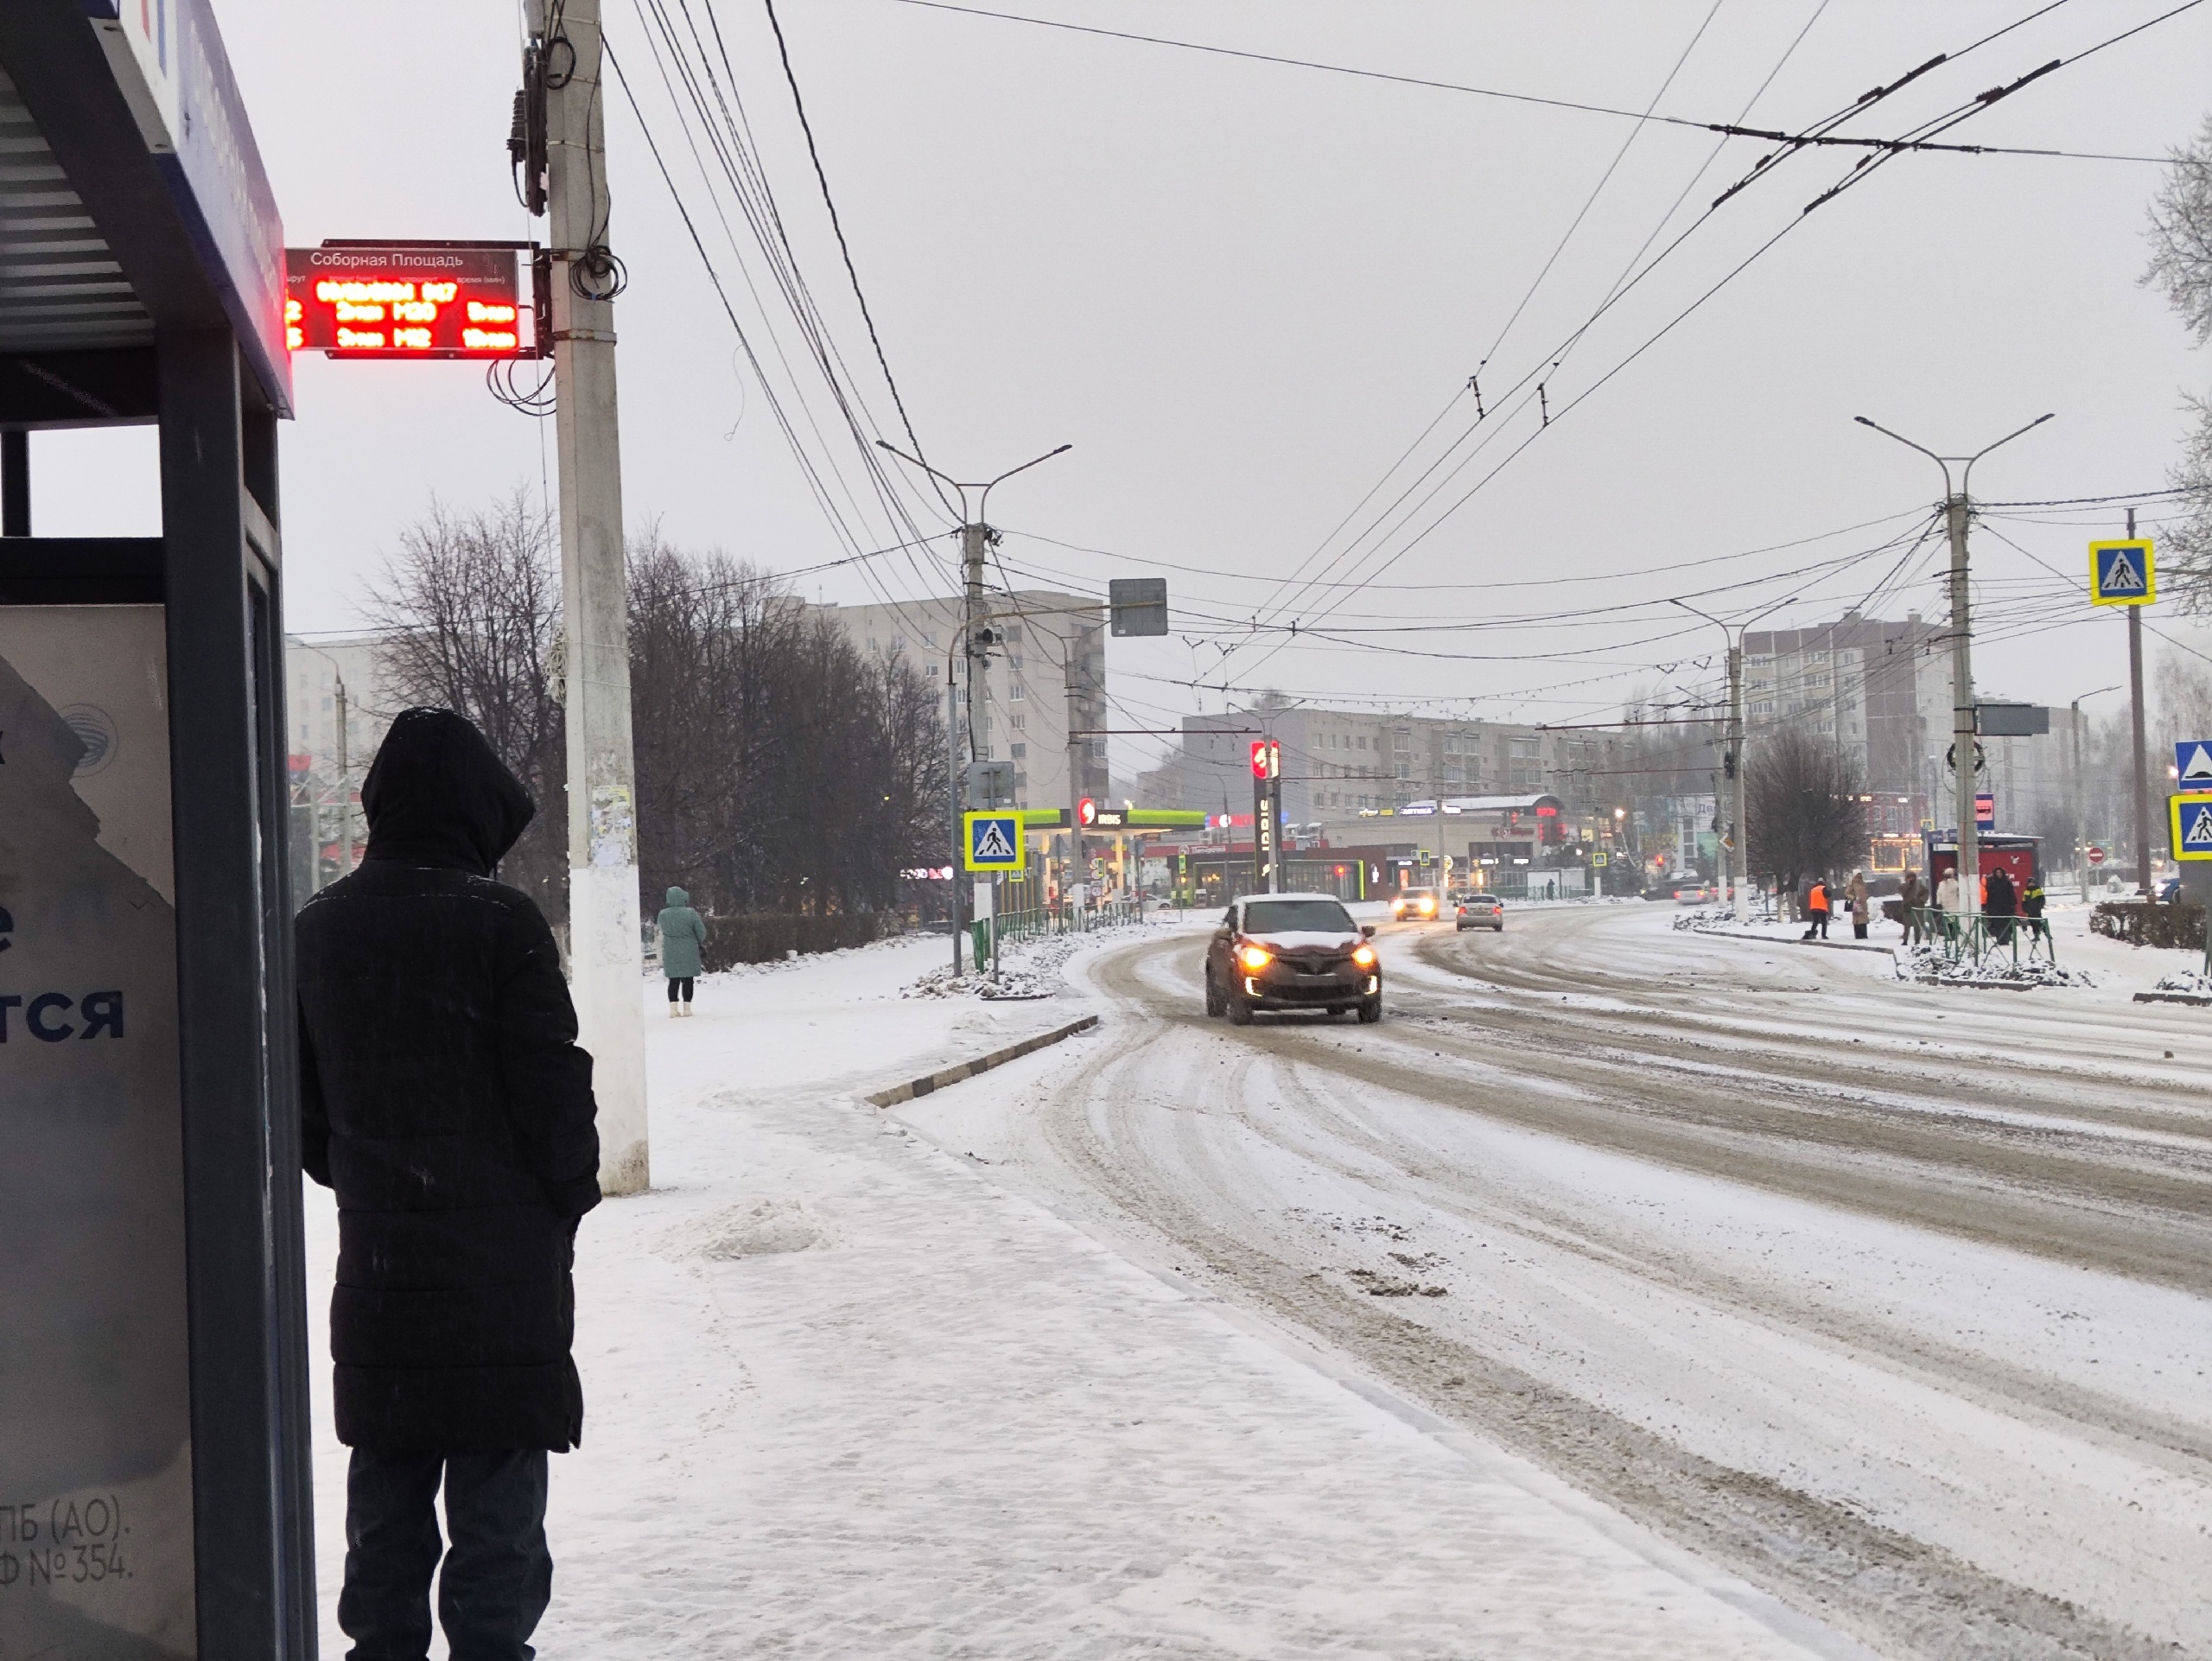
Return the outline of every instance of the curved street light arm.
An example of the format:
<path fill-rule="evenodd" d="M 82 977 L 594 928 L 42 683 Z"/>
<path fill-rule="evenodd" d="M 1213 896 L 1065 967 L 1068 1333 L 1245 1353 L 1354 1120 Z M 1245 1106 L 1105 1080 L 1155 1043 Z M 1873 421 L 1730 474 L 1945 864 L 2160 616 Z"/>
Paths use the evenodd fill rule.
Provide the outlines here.
<path fill-rule="evenodd" d="M 1948 463 L 1946 458 L 1863 416 L 1854 416 L 1854 421 L 1889 437 L 1934 460 L 1942 470 L 1945 480 L 1945 492 L 1947 500 L 1953 493 Z"/>
<path fill-rule="evenodd" d="M 978 519 L 986 516 L 988 493 L 996 484 L 1052 458 L 1071 449 L 1071 443 L 1063 443 L 1056 448 L 999 475 L 982 487 L 982 494 L 978 506 Z"/>
<path fill-rule="evenodd" d="M 2054 418 L 2056 411 L 2045 413 L 2021 428 L 1989 445 L 1966 460 L 1960 488 L 1962 494 L 1967 493 L 1973 465 L 1983 456 Z"/>

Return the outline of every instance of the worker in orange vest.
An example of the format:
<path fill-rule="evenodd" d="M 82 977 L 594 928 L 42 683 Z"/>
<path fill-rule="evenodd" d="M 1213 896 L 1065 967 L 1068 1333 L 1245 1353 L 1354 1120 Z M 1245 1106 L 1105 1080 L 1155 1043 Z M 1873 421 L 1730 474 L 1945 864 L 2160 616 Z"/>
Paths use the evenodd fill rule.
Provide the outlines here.
<path fill-rule="evenodd" d="M 1816 879 L 1810 888 L 1806 903 L 1806 911 L 1808 925 L 1803 939 L 1808 940 L 1817 938 L 1826 939 L 1832 908 L 1828 888 L 1824 880 Z"/>

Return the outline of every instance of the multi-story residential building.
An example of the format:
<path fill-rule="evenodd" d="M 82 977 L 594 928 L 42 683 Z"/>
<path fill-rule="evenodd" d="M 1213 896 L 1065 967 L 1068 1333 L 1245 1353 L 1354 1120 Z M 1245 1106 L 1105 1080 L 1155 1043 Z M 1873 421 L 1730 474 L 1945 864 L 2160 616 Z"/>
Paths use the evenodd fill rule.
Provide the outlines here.
<path fill-rule="evenodd" d="M 347 760 L 356 786 L 399 704 L 380 667 L 378 652 L 380 636 L 364 634 L 286 638 L 287 707 L 289 750 L 318 773 L 327 772 L 334 780 L 338 748 L 337 688 L 342 679 L 346 702 Z"/>
<path fill-rule="evenodd" d="M 1179 747 L 1138 785 L 1142 805 L 1236 813 L 1251 811 L 1250 742 L 1263 729 L 1281 746 L 1284 808 L 1290 823 L 1332 824 L 1444 798 L 1522 794 L 1562 788 L 1570 778 L 1595 767 L 1596 744 L 1577 734 L 1547 732 L 1532 726 L 1301 706 L 1281 707 L 1185 717 Z"/>
<path fill-rule="evenodd" d="M 1869 792 L 1890 794 L 1923 792 L 1931 739 L 1938 764 L 1949 738 L 1948 657 L 1942 649 L 1942 630 L 1913 613 L 1903 622 L 1867 619 L 1853 610 L 1836 622 L 1811 628 L 1751 632 L 1744 639 L 1746 723 L 1753 747 L 1760 731 L 1786 725 L 1834 740 L 1852 756 Z"/>
<path fill-rule="evenodd" d="M 954 677 L 956 703 L 974 736 L 974 758 L 1014 763 L 1016 805 L 1041 808 L 1068 805 L 1072 796 L 1106 796 L 1109 790 L 1103 606 L 1095 599 L 1047 589 L 988 595 L 988 627 L 1001 637 L 979 666 L 974 710 L 967 706 L 965 670 L 957 652 L 965 601 L 955 596 L 887 604 L 825 607 L 858 648 L 872 655 L 902 656 L 942 694 L 949 662 Z M 1068 736 L 1071 709 L 1078 734 L 1077 778 L 1071 788 Z"/>

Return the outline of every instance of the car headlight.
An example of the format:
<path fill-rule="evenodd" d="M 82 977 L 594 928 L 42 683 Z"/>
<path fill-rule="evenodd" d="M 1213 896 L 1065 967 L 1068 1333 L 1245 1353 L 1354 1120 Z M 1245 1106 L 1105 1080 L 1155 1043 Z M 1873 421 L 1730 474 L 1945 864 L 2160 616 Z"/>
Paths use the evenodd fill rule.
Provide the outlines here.
<path fill-rule="evenodd" d="M 1355 949 L 1351 955 L 1354 964 L 1363 969 L 1372 967 L 1376 960 L 1376 955 L 1371 946 L 1363 944 Z"/>
<path fill-rule="evenodd" d="M 1255 972 L 1266 967 L 1273 959 L 1273 953 L 1255 945 L 1247 944 L 1238 949 L 1236 955 L 1238 961 L 1246 971 Z"/>

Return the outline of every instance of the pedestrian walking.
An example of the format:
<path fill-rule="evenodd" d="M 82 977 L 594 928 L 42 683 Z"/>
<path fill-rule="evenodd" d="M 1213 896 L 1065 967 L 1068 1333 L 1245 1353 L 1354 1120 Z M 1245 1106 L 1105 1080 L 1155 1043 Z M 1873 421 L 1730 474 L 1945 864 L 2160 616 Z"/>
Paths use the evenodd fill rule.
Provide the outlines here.
<path fill-rule="evenodd" d="M 1854 939 L 1859 940 L 1867 939 L 1871 916 L 1871 902 L 1869 888 L 1863 871 L 1853 871 L 1845 890 L 1853 923 Z"/>
<path fill-rule="evenodd" d="M 671 1018 L 690 1016 L 696 977 L 701 973 L 701 959 L 706 937 L 704 924 L 698 912 L 691 907 L 688 893 L 680 887 L 670 887 L 665 892 L 665 905 L 656 919 L 661 943 L 661 964 L 666 981 Z"/>
<path fill-rule="evenodd" d="M 1924 912 L 1929 900 L 1917 869 L 1907 869 L 1902 880 L 1900 888 L 1900 903 L 1905 942 L 1908 945 L 1928 941 L 1929 934 Z"/>
<path fill-rule="evenodd" d="M 1826 939 L 1831 914 L 1831 902 L 1828 885 L 1824 879 L 1815 879 L 1808 892 L 1805 906 L 1808 927 L 1802 939 Z"/>
<path fill-rule="evenodd" d="M 550 1454 L 578 1445 L 583 1420 L 581 1382 L 572 1360 L 574 1249 L 580 1219 L 601 1200 L 591 1058 L 582 1048 L 555 939 L 531 899 L 492 875 L 533 816 L 534 804 L 473 725 L 451 711 L 412 709 L 394 720 L 361 790 L 369 834 L 363 863 L 308 901 L 296 919 L 302 1164 L 338 1200 L 340 1255 L 329 1321 L 337 1438 L 351 1448 L 340 1624 L 359 1658 L 424 1658 L 432 1639 L 429 1589 L 442 1548 L 435 1505 L 442 1486 L 447 1536 L 437 1610 L 453 1657 L 522 1661 L 550 1595 L 552 1564 L 543 1530 Z"/>

